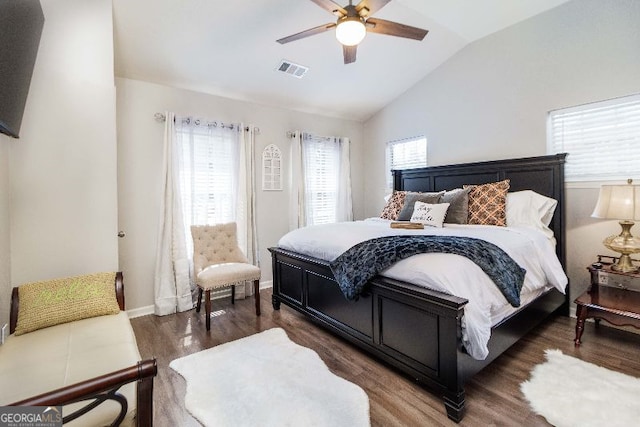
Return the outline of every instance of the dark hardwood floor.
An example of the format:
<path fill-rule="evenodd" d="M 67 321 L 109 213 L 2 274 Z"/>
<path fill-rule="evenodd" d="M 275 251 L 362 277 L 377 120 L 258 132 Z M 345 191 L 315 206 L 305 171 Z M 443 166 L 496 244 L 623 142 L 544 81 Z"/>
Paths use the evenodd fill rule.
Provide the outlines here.
<path fill-rule="evenodd" d="M 442 400 L 398 372 L 371 358 L 349 343 L 321 329 L 296 312 L 283 305 L 280 311 L 273 311 L 271 304 L 271 290 L 261 291 L 262 317 L 255 317 L 253 298 L 239 301 L 233 307 L 228 299 L 213 301 L 211 330 L 208 334 L 205 329 L 204 314 L 192 311 L 163 317 L 147 316 L 131 319 L 142 358 L 157 357 L 159 367 L 154 390 L 154 421 L 157 426 L 176 426 L 193 425 L 193 421 L 184 408 L 185 381 L 167 366 L 171 360 L 274 327 L 284 328 L 290 338 L 297 343 L 315 350 L 334 373 L 362 387 L 369 396 L 372 426 L 419 426 L 456 425 L 447 419 Z M 460 426 L 547 426 L 546 420 L 532 412 L 520 391 L 519 384 L 528 378 L 531 370 L 536 364 L 544 362 L 544 349 L 560 349 L 563 353 L 640 378 L 640 336 L 601 325 L 597 329 L 592 321 L 586 324 L 582 347 L 575 348 L 573 343 L 575 320 L 565 317 L 555 317 L 539 327 L 511 348 L 469 382 L 466 387 L 467 413 Z"/>

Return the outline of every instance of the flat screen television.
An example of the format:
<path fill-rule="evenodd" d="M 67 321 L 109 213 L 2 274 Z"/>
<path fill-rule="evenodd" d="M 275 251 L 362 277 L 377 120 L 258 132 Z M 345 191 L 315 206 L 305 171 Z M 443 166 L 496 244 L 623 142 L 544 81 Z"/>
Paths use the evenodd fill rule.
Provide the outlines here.
<path fill-rule="evenodd" d="M 0 132 L 18 139 L 34 66 L 44 23 L 44 14 L 39 0 L 0 0 Z"/>

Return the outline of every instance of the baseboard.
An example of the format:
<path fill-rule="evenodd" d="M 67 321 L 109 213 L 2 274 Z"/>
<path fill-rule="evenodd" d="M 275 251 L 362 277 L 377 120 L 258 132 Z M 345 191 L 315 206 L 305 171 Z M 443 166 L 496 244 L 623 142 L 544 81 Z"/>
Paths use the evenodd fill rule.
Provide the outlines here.
<path fill-rule="evenodd" d="M 154 314 L 154 306 L 152 305 L 131 309 L 126 311 L 128 316 L 130 319 L 147 315 Z M 231 291 L 229 287 L 225 289 L 211 292 L 211 299 L 217 299 L 226 298 L 231 296 Z M 260 289 L 267 289 L 273 287 L 273 280 L 266 281 L 260 282 Z M 575 318 L 575 312 L 574 315 Z"/>
<path fill-rule="evenodd" d="M 260 282 L 260 289 L 265 289 L 274 287 L 273 286 L 273 280 L 269 280 L 269 281 Z"/>
<path fill-rule="evenodd" d="M 150 306 L 147 306 L 136 308 L 129 310 L 126 311 L 128 316 L 130 319 L 147 315 L 152 314 L 154 314 L 154 306 L 152 305 L 148 305 Z"/>

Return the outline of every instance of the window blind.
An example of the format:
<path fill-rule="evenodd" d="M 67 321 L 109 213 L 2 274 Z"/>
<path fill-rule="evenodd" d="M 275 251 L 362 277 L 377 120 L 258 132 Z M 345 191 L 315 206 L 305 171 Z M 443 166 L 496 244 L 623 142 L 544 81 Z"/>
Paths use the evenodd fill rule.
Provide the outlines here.
<path fill-rule="evenodd" d="M 553 111 L 549 113 L 547 125 L 549 151 L 553 153 L 568 153 L 565 169 L 565 181 L 612 180 L 626 179 L 640 174 L 640 94 Z"/>
<path fill-rule="evenodd" d="M 205 127 L 191 127 L 178 131 L 178 136 L 181 140 L 181 189 L 183 213 L 187 224 L 214 224 L 235 221 L 236 215 L 237 173 L 239 154 L 239 147 L 234 136 L 235 131 L 225 129 L 213 132 Z"/>
<path fill-rule="evenodd" d="M 386 152 L 387 188 L 392 190 L 393 186 L 393 176 L 390 170 L 396 170 L 418 168 L 427 166 L 427 141 L 425 137 L 416 137 L 387 143 Z"/>
<path fill-rule="evenodd" d="M 340 143 L 333 138 L 316 137 L 305 133 L 302 147 L 304 163 L 306 220 L 308 225 L 331 223 L 336 222 L 340 168 Z"/>

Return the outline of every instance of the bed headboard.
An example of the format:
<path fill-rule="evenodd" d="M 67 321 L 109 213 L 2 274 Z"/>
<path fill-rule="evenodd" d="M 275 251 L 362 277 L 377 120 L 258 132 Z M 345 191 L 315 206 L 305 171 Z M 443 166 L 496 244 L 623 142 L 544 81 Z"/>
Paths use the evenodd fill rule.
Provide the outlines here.
<path fill-rule="evenodd" d="M 447 190 L 461 187 L 465 184 L 481 184 L 510 179 L 510 192 L 529 189 L 557 200 L 558 204 L 551 222 L 549 226 L 553 231 L 557 242 L 556 251 L 562 265 L 566 271 L 565 244 L 564 167 L 566 153 L 553 155 L 450 165 L 393 171 L 395 190 L 416 191 L 425 192 Z"/>

